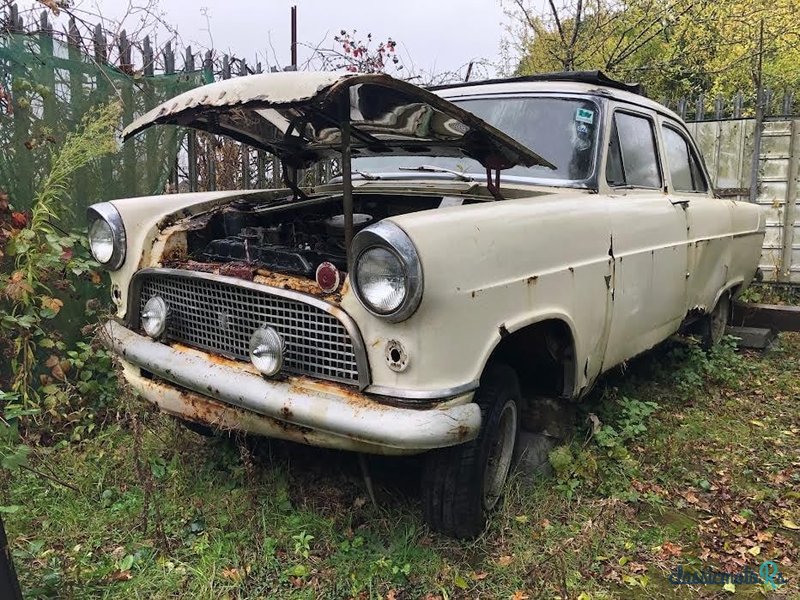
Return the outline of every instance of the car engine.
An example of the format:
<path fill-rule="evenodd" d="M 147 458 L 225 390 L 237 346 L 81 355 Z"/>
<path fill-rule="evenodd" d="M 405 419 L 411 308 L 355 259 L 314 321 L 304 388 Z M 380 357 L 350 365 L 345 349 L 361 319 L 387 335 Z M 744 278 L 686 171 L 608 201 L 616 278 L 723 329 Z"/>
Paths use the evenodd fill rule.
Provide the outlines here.
<path fill-rule="evenodd" d="M 338 196 L 297 202 L 252 203 L 245 201 L 234 202 L 222 209 L 193 220 L 193 224 L 187 229 L 189 258 L 197 263 L 214 264 L 236 263 L 276 272 L 314 278 L 317 267 L 323 262 L 330 262 L 342 271 L 347 271 L 344 218 Z M 441 198 L 377 197 L 357 198 L 353 217 L 354 233 L 390 215 L 438 206 Z"/>

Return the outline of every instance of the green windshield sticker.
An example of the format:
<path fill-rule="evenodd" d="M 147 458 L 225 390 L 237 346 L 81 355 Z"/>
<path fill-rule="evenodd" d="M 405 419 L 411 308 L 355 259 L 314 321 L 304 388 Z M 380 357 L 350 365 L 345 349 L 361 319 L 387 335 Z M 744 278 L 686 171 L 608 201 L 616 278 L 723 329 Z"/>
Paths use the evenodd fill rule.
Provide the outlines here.
<path fill-rule="evenodd" d="M 594 111 L 582 108 L 578 108 L 576 112 L 575 121 L 589 124 L 593 124 L 594 115 Z"/>

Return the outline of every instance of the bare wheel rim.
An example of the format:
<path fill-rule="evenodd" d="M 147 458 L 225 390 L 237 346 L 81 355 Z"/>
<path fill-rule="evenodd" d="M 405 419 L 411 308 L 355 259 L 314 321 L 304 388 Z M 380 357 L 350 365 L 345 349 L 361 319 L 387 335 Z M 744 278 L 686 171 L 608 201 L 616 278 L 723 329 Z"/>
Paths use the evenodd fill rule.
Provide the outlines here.
<path fill-rule="evenodd" d="M 724 335 L 727 322 L 729 301 L 727 296 L 722 296 L 716 306 L 711 315 L 711 342 L 714 344 L 718 343 Z"/>
<path fill-rule="evenodd" d="M 483 505 L 486 510 L 492 509 L 496 504 L 501 494 L 510 469 L 517 432 L 517 409 L 516 404 L 512 399 L 504 404 L 499 420 L 498 425 L 490 442 L 489 452 L 484 472 Z"/>

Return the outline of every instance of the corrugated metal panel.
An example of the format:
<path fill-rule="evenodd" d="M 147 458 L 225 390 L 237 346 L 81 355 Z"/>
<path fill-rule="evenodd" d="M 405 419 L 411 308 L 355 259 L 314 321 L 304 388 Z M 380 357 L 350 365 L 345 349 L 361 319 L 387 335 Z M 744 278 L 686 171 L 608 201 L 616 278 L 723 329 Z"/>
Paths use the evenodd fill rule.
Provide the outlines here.
<path fill-rule="evenodd" d="M 766 280 L 800 283 L 800 208 L 798 200 L 800 152 L 800 119 L 787 119 L 765 121 L 761 145 L 759 172 L 760 187 L 757 202 L 767 210 L 767 229 L 761 263 Z M 755 124 L 754 118 L 741 120 L 707 121 L 687 124 L 702 153 L 716 188 L 750 188 L 750 163 L 752 155 Z"/>

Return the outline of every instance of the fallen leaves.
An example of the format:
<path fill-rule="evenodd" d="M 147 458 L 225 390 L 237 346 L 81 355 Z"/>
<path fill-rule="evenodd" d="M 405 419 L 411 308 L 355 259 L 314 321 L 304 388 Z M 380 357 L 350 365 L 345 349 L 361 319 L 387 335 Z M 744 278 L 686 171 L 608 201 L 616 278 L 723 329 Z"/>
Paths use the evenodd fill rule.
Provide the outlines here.
<path fill-rule="evenodd" d="M 40 300 L 42 307 L 50 311 L 55 315 L 60 311 L 64 304 L 62 300 L 54 298 L 47 296 L 42 296 Z"/>
<path fill-rule="evenodd" d="M 761 553 L 761 546 L 756 545 L 748 549 L 747 552 L 753 556 L 759 556 Z"/>
<path fill-rule="evenodd" d="M 792 530 L 800 530 L 800 526 L 798 526 L 795 522 L 790 519 L 786 518 L 781 521 L 781 524 L 784 528 Z"/>
<path fill-rule="evenodd" d="M 514 558 L 510 555 L 503 555 L 498 558 L 496 562 L 498 566 L 502 567 L 506 567 L 512 563 Z"/>
<path fill-rule="evenodd" d="M 72 365 L 67 361 L 54 354 L 49 356 L 45 362 L 45 366 L 50 369 L 53 378 L 60 381 L 66 380 L 66 376 Z"/>
<path fill-rule="evenodd" d="M 230 567 L 230 568 L 226 567 L 221 570 L 221 574 L 223 578 L 233 581 L 239 581 L 242 579 L 242 575 L 241 571 L 237 568 Z"/>
<path fill-rule="evenodd" d="M 666 541 L 661 544 L 659 551 L 659 557 L 663 560 L 668 560 L 676 558 L 682 556 L 682 548 L 681 546 L 668 541 Z"/>

